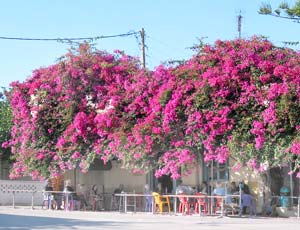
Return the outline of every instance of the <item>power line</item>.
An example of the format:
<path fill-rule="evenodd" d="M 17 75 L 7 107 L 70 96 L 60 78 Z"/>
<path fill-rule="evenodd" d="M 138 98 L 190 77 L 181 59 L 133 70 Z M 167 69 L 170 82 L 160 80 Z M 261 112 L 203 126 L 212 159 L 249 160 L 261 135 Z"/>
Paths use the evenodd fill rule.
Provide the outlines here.
<path fill-rule="evenodd" d="M 0 36 L 0 39 L 3 40 L 11 40 L 28 41 L 58 41 L 62 42 L 67 41 L 77 41 L 90 40 L 94 40 L 112 38 L 121 37 L 125 37 L 133 35 L 136 35 L 140 33 L 140 31 L 136 32 L 135 30 L 134 32 L 130 32 L 121 34 L 111 35 L 107 35 L 91 37 L 87 37 L 69 38 L 33 38 L 15 37 L 10 37 Z"/>

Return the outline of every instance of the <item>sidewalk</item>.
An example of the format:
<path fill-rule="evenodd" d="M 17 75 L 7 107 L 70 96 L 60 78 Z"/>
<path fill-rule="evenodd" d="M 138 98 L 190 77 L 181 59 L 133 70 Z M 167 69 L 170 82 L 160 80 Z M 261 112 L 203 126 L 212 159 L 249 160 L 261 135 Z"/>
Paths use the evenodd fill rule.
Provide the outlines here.
<path fill-rule="evenodd" d="M 155 229 L 168 230 L 194 230 L 198 229 L 205 230 L 254 230 L 262 229 L 283 230 L 292 230 L 300 227 L 300 219 L 294 218 L 270 218 L 260 217 L 250 218 L 246 217 L 242 218 L 218 217 L 181 216 L 169 215 L 156 215 L 141 213 L 129 214 L 124 214 L 116 212 L 93 212 L 67 211 L 39 210 L 41 209 L 32 210 L 26 207 L 13 209 L 12 207 L 2 207 L 0 209 L 0 229 L 10 230 L 24 230 L 41 229 L 45 230 L 56 229 L 80 229 L 84 230 L 99 229 L 103 230 L 107 229 L 111 230 L 115 229 L 130 230 L 151 230 Z"/>

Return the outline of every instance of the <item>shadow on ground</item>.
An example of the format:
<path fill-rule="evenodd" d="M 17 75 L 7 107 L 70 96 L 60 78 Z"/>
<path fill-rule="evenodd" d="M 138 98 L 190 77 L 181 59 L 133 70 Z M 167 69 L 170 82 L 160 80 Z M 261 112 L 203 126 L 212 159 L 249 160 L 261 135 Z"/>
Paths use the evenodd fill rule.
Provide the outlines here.
<path fill-rule="evenodd" d="M 122 229 L 124 227 L 132 224 L 131 222 L 111 221 L 87 221 L 74 219 L 64 218 L 47 217 L 29 216 L 24 216 L 4 214 L 0 214 L 0 230 L 11 230 L 9 229 L 17 230 L 21 230 L 44 229 L 80 229 L 83 227 L 93 229 L 100 229 L 105 226 L 106 227 L 110 227 L 118 229 Z"/>

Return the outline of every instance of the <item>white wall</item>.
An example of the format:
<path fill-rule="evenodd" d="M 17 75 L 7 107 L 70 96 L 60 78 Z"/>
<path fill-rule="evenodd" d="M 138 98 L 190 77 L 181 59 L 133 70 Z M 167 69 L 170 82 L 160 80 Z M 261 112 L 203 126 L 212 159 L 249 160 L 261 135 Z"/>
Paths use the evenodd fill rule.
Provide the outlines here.
<path fill-rule="evenodd" d="M 34 205 L 41 205 L 43 200 L 43 196 L 42 191 L 43 190 L 46 183 L 41 181 L 27 181 L 7 180 L 0 180 L 0 205 L 12 205 L 13 195 L 13 194 L 12 190 L 16 190 L 15 195 L 15 204 L 18 205 L 31 205 L 32 201 L 32 191 L 36 191 L 34 194 Z"/>
<path fill-rule="evenodd" d="M 121 168 L 121 164 L 114 161 L 110 170 L 91 170 L 86 173 L 83 173 L 78 170 L 74 171 L 74 170 L 67 172 L 64 176 L 64 180 L 70 179 L 74 187 L 75 183 L 78 190 L 78 184 L 84 184 L 84 189 L 88 194 L 91 189 L 92 185 L 97 185 L 98 189 L 98 193 L 104 193 L 104 201 L 105 209 L 108 210 L 111 208 L 111 202 L 112 194 L 116 188 L 118 188 L 120 184 L 124 184 L 124 191 L 127 192 L 143 193 L 144 186 L 146 183 L 146 174 L 140 175 L 136 175 L 132 173 L 128 170 Z"/>
<path fill-rule="evenodd" d="M 115 162 L 112 165 L 112 169 L 109 171 L 103 171 L 104 173 L 104 183 L 106 187 L 106 191 L 110 191 L 111 192 L 121 184 L 125 185 L 124 186 L 124 190 L 127 192 L 131 192 L 135 191 L 137 193 L 143 193 L 143 189 L 145 184 L 146 184 L 146 175 L 144 174 L 134 174 L 132 173 L 128 170 L 121 168 L 121 165 Z"/>
<path fill-rule="evenodd" d="M 112 166 L 111 170 L 92 170 L 86 173 L 83 173 L 78 170 L 76 172 L 72 171 L 67 172 L 64 177 L 66 181 L 66 179 L 71 179 L 73 186 L 76 179 L 76 186 L 79 184 L 84 184 L 89 189 L 91 185 L 96 184 L 100 189 L 104 184 L 104 193 L 111 193 L 122 184 L 124 185 L 124 190 L 127 192 L 131 192 L 135 191 L 137 193 L 142 193 L 144 186 L 146 183 L 146 174 L 138 175 L 132 173 L 128 170 L 121 168 L 121 164 L 116 162 L 112 162 Z"/>
<path fill-rule="evenodd" d="M 202 182 L 202 174 L 201 163 L 200 163 L 192 169 L 190 174 L 186 175 L 185 174 L 182 178 L 182 183 L 183 185 L 187 185 L 193 187 L 200 186 Z"/>

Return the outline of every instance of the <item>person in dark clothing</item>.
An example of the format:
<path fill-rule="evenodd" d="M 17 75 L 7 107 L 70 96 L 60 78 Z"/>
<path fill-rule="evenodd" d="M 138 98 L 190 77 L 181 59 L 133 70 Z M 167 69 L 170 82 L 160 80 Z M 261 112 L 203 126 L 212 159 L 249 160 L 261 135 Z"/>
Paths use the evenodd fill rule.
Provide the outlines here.
<path fill-rule="evenodd" d="M 201 187 L 200 188 L 200 192 L 203 193 L 208 194 L 209 187 L 207 182 L 205 181 L 203 181 Z"/>
<path fill-rule="evenodd" d="M 64 191 L 65 194 L 64 195 L 65 208 L 68 209 L 69 209 L 68 205 L 70 204 L 70 208 L 73 209 L 74 207 L 74 201 L 76 200 L 76 196 L 74 188 L 71 186 L 71 182 L 70 181 L 66 181 Z"/>
<path fill-rule="evenodd" d="M 64 198 L 64 197 L 63 193 L 62 193 L 64 189 L 64 185 L 63 184 L 59 184 L 58 191 L 59 192 L 54 194 L 54 198 L 57 204 L 57 210 L 62 210 L 62 206 Z"/>
<path fill-rule="evenodd" d="M 241 189 L 244 194 L 250 194 L 250 190 L 248 185 L 243 182 L 240 182 L 239 185 L 240 190 Z"/>
<path fill-rule="evenodd" d="M 44 197 L 44 201 L 47 201 L 48 210 L 49 209 L 51 208 L 52 209 L 54 204 L 53 203 L 53 192 L 52 194 L 53 189 L 52 185 L 52 181 L 49 179 L 46 186 L 45 185 L 44 192 L 45 190 Z"/>
<path fill-rule="evenodd" d="M 229 194 L 238 194 L 239 192 L 239 188 L 233 180 L 230 184 L 228 191 Z"/>
<path fill-rule="evenodd" d="M 124 186 L 123 184 L 120 184 L 119 187 L 114 190 L 114 194 L 118 194 L 123 192 Z"/>
<path fill-rule="evenodd" d="M 78 202 L 79 200 L 79 210 L 84 209 L 82 210 L 86 210 L 86 209 L 88 205 L 86 198 L 86 192 L 84 188 L 84 184 L 78 184 L 78 189 L 76 194 L 77 200 Z"/>

